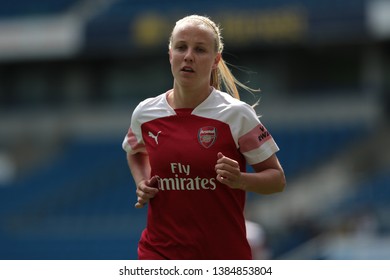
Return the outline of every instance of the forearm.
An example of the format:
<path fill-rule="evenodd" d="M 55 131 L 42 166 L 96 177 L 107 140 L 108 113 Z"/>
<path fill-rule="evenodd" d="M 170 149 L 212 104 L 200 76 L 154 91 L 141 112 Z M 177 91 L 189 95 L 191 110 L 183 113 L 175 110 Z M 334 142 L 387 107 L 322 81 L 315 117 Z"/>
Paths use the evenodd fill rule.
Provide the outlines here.
<path fill-rule="evenodd" d="M 151 169 L 149 161 L 149 158 L 147 154 L 143 153 L 132 154 L 128 153 L 127 155 L 127 159 L 130 170 L 134 180 L 137 186 L 142 180 L 147 180 L 150 178 L 151 174 Z"/>
<path fill-rule="evenodd" d="M 157 182 L 157 177 L 150 178 L 151 176 L 151 169 L 148 155 L 145 153 L 138 153 L 133 155 L 128 153 L 127 158 L 128 164 L 133 177 L 136 184 L 136 189 L 137 201 L 135 205 L 136 208 L 142 208 L 146 204 L 157 194 L 158 190 L 156 186 Z"/>
<path fill-rule="evenodd" d="M 270 194 L 283 191 L 286 183 L 286 182 L 283 170 L 270 168 L 262 171 L 261 172 L 249 173 L 242 172 L 240 180 L 241 186 L 242 189 L 249 192 L 253 192 L 261 194 Z"/>

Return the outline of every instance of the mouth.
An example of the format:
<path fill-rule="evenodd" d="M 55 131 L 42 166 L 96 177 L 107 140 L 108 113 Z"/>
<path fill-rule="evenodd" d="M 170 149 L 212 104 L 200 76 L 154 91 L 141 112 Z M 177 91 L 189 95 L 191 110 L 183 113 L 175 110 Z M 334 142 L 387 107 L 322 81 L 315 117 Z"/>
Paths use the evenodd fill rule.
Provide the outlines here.
<path fill-rule="evenodd" d="M 195 72 L 191 67 L 187 66 L 186 66 L 182 68 L 181 67 L 181 71 L 190 73 L 194 73 Z"/>

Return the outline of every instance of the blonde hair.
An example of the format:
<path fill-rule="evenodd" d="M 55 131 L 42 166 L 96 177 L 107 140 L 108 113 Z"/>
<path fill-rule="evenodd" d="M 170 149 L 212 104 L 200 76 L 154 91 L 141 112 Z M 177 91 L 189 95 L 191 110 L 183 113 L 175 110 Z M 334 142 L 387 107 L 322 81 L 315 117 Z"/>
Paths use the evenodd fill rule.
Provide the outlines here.
<path fill-rule="evenodd" d="M 237 86 L 242 88 L 250 92 L 258 91 L 247 86 L 243 84 L 234 77 L 226 63 L 222 57 L 223 47 L 224 49 L 223 39 L 221 35 L 221 30 L 219 26 L 212 21 L 209 17 L 196 15 L 191 15 L 183 18 L 177 21 L 175 27 L 184 22 L 188 22 L 199 23 L 208 28 L 212 30 L 215 37 L 215 51 L 221 54 L 221 58 L 218 64 L 218 67 L 212 71 L 210 79 L 210 85 L 219 90 L 221 90 L 223 85 L 226 91 L 235 98 L 240 99 L 239 92 Z M 169 49 L 171 49 L 173 30 L 169 40 Z"/>

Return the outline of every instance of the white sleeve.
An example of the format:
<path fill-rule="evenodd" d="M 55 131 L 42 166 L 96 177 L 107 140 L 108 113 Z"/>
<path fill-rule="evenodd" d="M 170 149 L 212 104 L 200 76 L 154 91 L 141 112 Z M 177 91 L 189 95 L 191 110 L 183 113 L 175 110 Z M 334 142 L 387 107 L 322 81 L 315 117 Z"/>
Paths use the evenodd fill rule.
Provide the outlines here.
<path fill-rule="evenodd" d="M 146 151 L 144 142 L 142 136 L 141 124 L 139 120 L 139 116 L 141 111 L 142 111 L 142 106 L 143 105 L 139 104 L 134 111 L 132 115 L 131 122 L 128 132 L 125 137 L 122 144 L 122 148 L 128 153 L 135 154 L 139 152 L 144 152 Z"/>
<path fill-rule="evenodd" d="M 271 135 L 265 127 L 260 121 L 255 111 L 252 107 L 247 104 L 243 104 L 245 105 L 241 107 L 239 115 L 240 114 L 237 134 L 238 138 L 238 143 L 239 149 L 246 159 L 247 163 L 251 165 L 264 161 L 279 150 L 278 146 Z"/>

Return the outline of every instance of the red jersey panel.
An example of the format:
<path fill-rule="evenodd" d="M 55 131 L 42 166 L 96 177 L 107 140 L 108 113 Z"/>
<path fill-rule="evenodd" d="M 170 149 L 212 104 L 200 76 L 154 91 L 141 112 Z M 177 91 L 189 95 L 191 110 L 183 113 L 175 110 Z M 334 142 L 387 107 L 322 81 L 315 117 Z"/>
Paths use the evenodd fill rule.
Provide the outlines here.
<path fill-rule="evenodd" d="M 251 250 L 246 238 L 245 221 L 243 213 L 245 205 L 245 192 L 241 190 L 234 190 L 216 180 L 215 166 L 218 152 L 239 162 L 241 171 L 245 171 L 246 163 L 253 164 L 263 161 L 278 150 L 271 136 L 258 119 L 253 109 L 248 105 L 222 92 L 214 90 L 206 100 L 195 109 L 183 109 L 173 110 L 166 101 L 166 94 L 146 100 L 139 105 L 133 113 L 131 126 L 122 146 L 128 153 L 147 152 L 150 160 L 152 177 L 157 175 L 159 192 L 149 203 L 147 226 L 142 235 L 139 245 L 139 259 L 145 259 L 251 259 Z"/>

